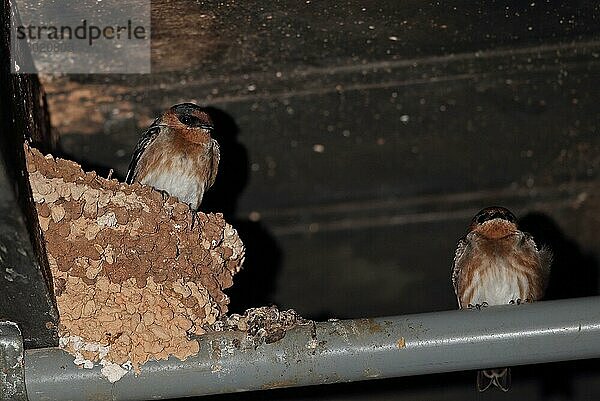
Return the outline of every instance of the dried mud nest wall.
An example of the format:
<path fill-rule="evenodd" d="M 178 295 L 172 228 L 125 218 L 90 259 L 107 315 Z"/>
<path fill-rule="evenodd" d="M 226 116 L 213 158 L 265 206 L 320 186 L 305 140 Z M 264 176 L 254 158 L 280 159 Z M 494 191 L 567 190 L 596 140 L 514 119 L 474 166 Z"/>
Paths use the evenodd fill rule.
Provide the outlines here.
<path fill-rule="evenodd" d="M 203 334 L 206 328 L 226 313 L 229 300 L 222 290 L 233 285 L 232 276 L 241 269 L 244 257 L 244 247 L 235 229 L 225 222 L 221 214 L 193 213 L 188 206 L 149 187 L 138 184 L 129 185 L 99 177 L 94 173 L 84 173 L 77 163 L 42 155 L 39 151 L 26 146 L 27 164 L 31 186 L 53 278 L 60 319 L 61 346 L 75 355 L 86 366 L 100 360 L 103 365 L 117 364 L 136 367 L 151 359 L 165 359 L 171 354 L 183 359 L 198 352 L 198 342 L 189 339 L 192 334 Z"/>

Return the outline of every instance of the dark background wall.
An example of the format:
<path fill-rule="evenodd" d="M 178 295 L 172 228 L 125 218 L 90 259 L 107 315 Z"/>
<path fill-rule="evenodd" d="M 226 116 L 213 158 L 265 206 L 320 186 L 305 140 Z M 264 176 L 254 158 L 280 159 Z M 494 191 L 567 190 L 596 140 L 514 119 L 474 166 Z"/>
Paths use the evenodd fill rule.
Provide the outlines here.
<path fill-rule="evenodd" d="M 408 1 L 153 2 L 153 75 L 42 77 L 47 91 L 53 127 L 59 132 L 63 153 L 104 174 L 112 167 L 123 178 L 138 134 L 158 113 L 176 102 L 193 101 L 211 107 L 223 153 L 219 175 L 203 206 L 205 210 L 224 212 L 240 232 L 248 248 L 247 264 L 231 291 L 233 311 L 272 302 L 313 318 L 380 316 L 456 308 L 449 275 L 455 246 L 472 216 L 481 208 L 496 203 L 511 208 L 521 219 L 522 226 L 554 249 L 555 259 L 548 298 L 598 295 L 600 127 L 598 104 L 600 100 L 600 15 L 596 1 L 536 2 L 429 2 Z M 255 394 L 247 397 L 278 399 L 497 399 L 501 394 L 475 395 L 473 372 L 444 375 Z M 593 361 L 516 369 L 511 399 L 599 399 L 600 377 Z"/>

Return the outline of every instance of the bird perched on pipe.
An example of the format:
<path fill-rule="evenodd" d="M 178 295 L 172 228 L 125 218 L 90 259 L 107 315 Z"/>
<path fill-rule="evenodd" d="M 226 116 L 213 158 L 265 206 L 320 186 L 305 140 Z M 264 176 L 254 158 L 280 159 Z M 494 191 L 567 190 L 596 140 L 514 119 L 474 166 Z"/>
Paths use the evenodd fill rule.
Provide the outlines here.
<path fill-rule="evenodd" d="M 166 192 L 171 195 L 188 204 L 194 210 L 198 210 L 205 193 L 213 184 L 216 178 L 220 155 L 219 144 L 210 136 L 214 131 L 214 125 L 209 115 L 200 107 L 191 103 L 181 103 L 173 106 L 153 122 L 150 126 L 141 136 L 135 148 L 126 177 L 126 183 L 140 182 Z"/>
<path fill-rule="evenodd" d="M 530 235 L 519 230 L 515 216 L 507 209 L 495 206 L 486 208 L 477 213 L 471 222 L 468 234 L 459 241 L 455 255 L 452 276 L 452 280 L 459 308 L 478 308 L 494 305 L 515 304 L 537 301 L 542 297 L 548 281 L 552 256 L 551 251 L 543 247 L 539 249 Z M 493 385 L 504 391 L 509 391 L 511 379 L 510 368 L 479 370 L 477 377 L 477 387 L 479 391 L 484 391 Z"/>

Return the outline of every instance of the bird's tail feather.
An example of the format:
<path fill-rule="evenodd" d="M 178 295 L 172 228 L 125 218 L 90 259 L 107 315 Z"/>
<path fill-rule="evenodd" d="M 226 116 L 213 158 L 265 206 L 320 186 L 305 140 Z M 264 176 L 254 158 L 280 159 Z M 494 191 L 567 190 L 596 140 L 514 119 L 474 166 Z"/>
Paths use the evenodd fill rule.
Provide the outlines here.
<path fill-rule="evenodd" d="M 510 368 L 501 368 L 497 369 L 492 369 L 482 370 L 478 371 L 477 376 L 477 388 L 480 393 L 488 389 L 492 385 L 496 387 L 505 392 L 509 390 L 511 383 L 511 375 Z"/>

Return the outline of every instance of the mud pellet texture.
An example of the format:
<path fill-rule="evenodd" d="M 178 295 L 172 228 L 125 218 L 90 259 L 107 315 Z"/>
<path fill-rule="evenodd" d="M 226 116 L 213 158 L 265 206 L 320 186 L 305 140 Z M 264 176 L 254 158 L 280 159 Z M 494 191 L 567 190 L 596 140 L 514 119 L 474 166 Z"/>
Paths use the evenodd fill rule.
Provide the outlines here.
<path fill-rule="evenodd" d="M 197 341 L 188 339 L 191 334 L 204 334 L 203 328 L 216 322 L 226 312 L 229 300 L 223 290 L 233 284 L 232 278 L 241 268 L 244 258 L 244 247 L 235 229 L 224 220 L 221 214 L 192 213 L 188 206 L 149 187 L 138 184 L 129 185 L 97 176 L 94 172 L 86 173 L 74 162 L 43 155 L 35 149 L 26 146 L 27 164 L 32 191 L 51 269 L 60 317 L 61 345 L 79 358 L 89 361 L 103 360 L 121 365 L 128 363 L 136 369 L 147 361 L 165 359 L 172 355 L 182 360 L 198 351 Z"/>

